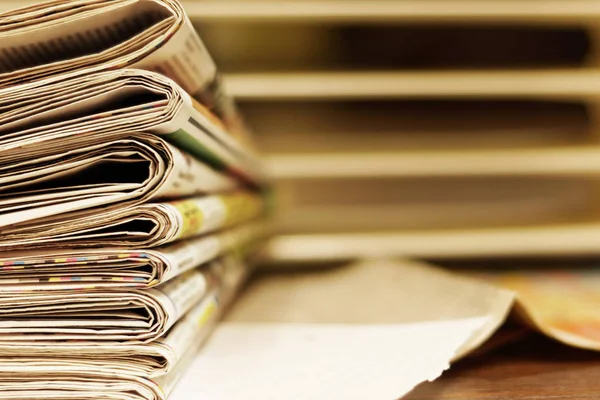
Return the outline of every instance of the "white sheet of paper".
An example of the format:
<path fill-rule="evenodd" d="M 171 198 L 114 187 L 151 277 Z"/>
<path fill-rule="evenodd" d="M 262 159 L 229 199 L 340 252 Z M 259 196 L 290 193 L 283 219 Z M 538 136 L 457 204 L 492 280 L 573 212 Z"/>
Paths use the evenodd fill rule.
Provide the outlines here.
<path fill-rule="evenodd" d="M 209 400 L 320 400 L 348 399 L 395 400 L 406 394 L 421 382 L 435 379 L 447 368 L 455 351 L 486 323 L 487 317 L 395 325 L 285 324 L 243 323 L 224 323 L 219 326 L 209 342 L 200 352 L 172 394 L 170 400 L 204 399 Z"/>

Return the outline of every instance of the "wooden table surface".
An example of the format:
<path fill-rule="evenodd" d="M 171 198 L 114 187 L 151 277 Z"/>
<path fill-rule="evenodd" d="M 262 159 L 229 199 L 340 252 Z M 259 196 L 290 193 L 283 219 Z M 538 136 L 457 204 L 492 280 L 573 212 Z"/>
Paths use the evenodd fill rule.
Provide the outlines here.
<path fill-rule="evenodd" d="M 484 354 L 457 363 L 438 380 L 422 384 L 403 399 L 412 400 L 440 400 L 444 399 L 463 400 L 500 400 L 517 399 L 538 400 L 549 399 L 553 400 L 600 399 L 600 353 L 590 352 L 569 348 L 538 335 L 532 335 L 527 338 Z"/>

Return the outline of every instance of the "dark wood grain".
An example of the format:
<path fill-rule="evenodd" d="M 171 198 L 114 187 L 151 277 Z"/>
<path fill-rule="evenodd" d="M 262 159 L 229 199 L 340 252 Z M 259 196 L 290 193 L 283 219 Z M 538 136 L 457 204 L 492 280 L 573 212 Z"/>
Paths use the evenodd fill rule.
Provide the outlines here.
<path fill-rule="evenodd" d="M 549 399 L 553 400 L 600 399 L 600 354 L 569 348 L 538 335 L 532 335 L 525 339 L 498 349 L 492 352 L 459 362 L 436 381 L 422 384 L 403 399 L 412 400 L 500 400 L 519 399 L 536 400 Z"/>

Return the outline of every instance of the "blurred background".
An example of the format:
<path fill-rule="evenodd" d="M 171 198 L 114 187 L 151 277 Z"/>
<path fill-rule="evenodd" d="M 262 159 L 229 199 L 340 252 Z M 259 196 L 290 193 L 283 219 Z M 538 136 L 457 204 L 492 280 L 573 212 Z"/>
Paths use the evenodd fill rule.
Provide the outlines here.
<path fill-rule="evenodd" d="M 428 258 L 484 258 L 591 254 L 600 252 L 599 188 L 600 158 L 598 135 L 600 80 L 598 44 L 600 39 L 600 1 L 508 0 L 407 0 L 373 1 L 347 0 L 306 1 L 280 0 L 199 0 L 183 2 L 192 20 L 223 73 L 227 87 L 236 98 L 256 137 L 278 191 L 277 236 L 268 251 L 274 262 L 338 260 L 368 255 L 404 255 Z M 23 2 L 0 0 L 3 9 L 21 6 Z"/>
<path fill-rule="evenodd" d="M 224 74 L 230 91 L 236 96 L 275 178 L 279 196 L 278 231 L 281 235 L 271 246 L 271 257 L 284 261 L 332 260 L 369 255 L 406 255 L 430 258 L 477 258 L 591 254 L 600 250 L 600 225 L 598 217 L 600 150 L 597 146 L 597 96 L 600 92 L 600 75 L 597 71 L 600 16 L 600 1 L 491 0 L 481 1 L 438 0 L 361 1 L 357 0 L 303 1 L 212 1 L 186 2 L 194 22 Z"/>

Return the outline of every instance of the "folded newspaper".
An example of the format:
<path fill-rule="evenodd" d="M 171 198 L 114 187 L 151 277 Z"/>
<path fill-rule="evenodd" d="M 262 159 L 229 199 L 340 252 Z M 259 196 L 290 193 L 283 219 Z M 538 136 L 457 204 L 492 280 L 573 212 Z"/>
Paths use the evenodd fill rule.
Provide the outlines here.
<path fill-rule="evenodd" d="M 107 71 L 130 67 L 156 71 L 174 80 L 188 93 L 210 108 L 230 129 L 243 142 L 246 138 L 243 124 L 232 100 L 223 91 L 215 65 L 180 4 L 173 0 L 60 0 L 47 2 L 0 14 L 0 88 L 48 78 L 82 77 L 96 71 Z"/>
<path fill-rule="evenodd" d="M 33 390 L 37 398 L 91 398 L 165 399 L 213 328 L 214 324 L 230 302 L 249 269 L 235 257 L 227 256 L 194 273 L 196 283 L 203 288 L 201 296 L 184 291 L 180 288 L 174 290 L 172 284 L 167 284 L 162 293 L 167 292 L 174 298 L 180 296 L 179 303 L 190 302 L 189 296 L 200 297 L 164 336 L 148 343 L 137 341 L 124 342 L 83 340 L 77 341 L 6 341 L 0 334 L 0 397 L 9 399 L 30 396 Z"/>
<path fill-rule="evenodd" d="M 253 149 L 249 133 L 231 98 L 224 93 L 215 65 L 179 3 L 172 0 L 64 0 L 47 2 L 0 14 L 0 398 L 147 399 L 166 399 L 250 271 L 243 258 L 267 234 L 268 192 L 260 161 Z"/>
<path fill-rule="evenodd" d="M 47 217 L 5 228 L 0 230 L 0 249 L 9 249 L 74 247 L 153 247 L 179 240 L 204 234 L 264 217 L 266 210 L 265 198 L 261 194 L 244 191 L 237 191 L 159 203 L 147 203 L 125 208 L 116 207 L 99 211 L 62 214 Z"/>
<path fill-rule="evenodd" d="M 11 87 L 0 90 L 0 150 L 19 149 L 15 157 L 22 156 L 24 151 L 43 152 L 47 141 L 55 142 L 54 147 L 69 146 L 76 135 L 78 143 L 84 134 L 89 144 L 97 144 L 128 132 L 152 132 L 167 140 L 216 169 L 250 181 L 262 180 L 260 166 L 252 149 L 236 140 L 224 126 L 202 105 L 193 99 L 178 85 L 170 79 L 158 74 L 142 70 L 126 70 L 92 73 L 73 78 L 59 77 Z"/>
<path fill-rule="evenodd" d="M 199 237 L 192 238 L 152 249 L 136 248 L 109 248 L 43 250 L 20 252 L 0 252 L 0 293 L 25 293 L 90 289 L 119 289 L 126 288 L 145 289 L 160 285 L 192 269 L 200 266 L 226 253 L 251 246 L 267 234 L 267 227 L 261 222 L 252 222 L 223 231 Z"/>
<path fill-rule="evenodd" d="M 230 178 L 220 174 L 161 139 L 151 134 L 133 133 L 120 138 L 87 145 L 83 139 L 73 143 L 68 147 L 52 148 L 46 144 L 44 153 L 35 155 L 25 151 L 3 155 L 0 170 L 0 227 L 17 224 L 26 221 L 79 210 L 102 206 L 106 209 L 122 208 L 125 204 L 134 205 L 153 199 L 182 197 L 227 190 L 235 187 L 235 182 Z M 17 155 L 19 159 L 10 155 Z"/>
<path fill-rule="evenodd" d="M 191 270 L 161 286 L 145 290 L 115 291 L 111 290 L 81 291 L 71 291 L 62 293 L 48 293 L 43 291 L 0 293 L 0 303 L 4 316 L 0 324 L 0 337 L 5 340 L 20 341 L 28 341 L 83 340 L 92 338 L 96 340 L 143 341 L 150 341 L 161 336 L 206 293 L 208 285 L 204 276 L 200 271 Z"/>

